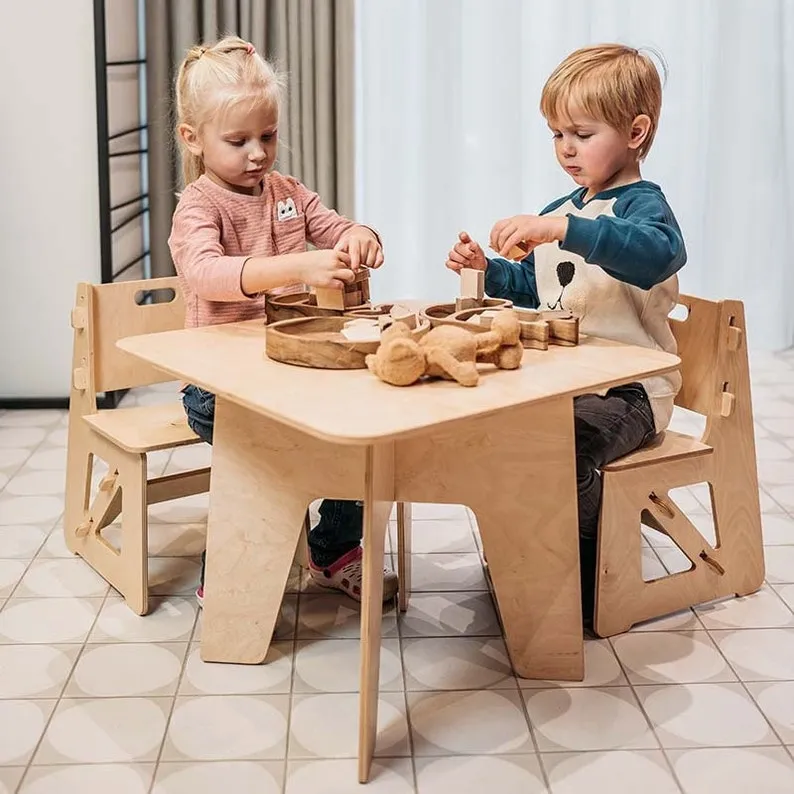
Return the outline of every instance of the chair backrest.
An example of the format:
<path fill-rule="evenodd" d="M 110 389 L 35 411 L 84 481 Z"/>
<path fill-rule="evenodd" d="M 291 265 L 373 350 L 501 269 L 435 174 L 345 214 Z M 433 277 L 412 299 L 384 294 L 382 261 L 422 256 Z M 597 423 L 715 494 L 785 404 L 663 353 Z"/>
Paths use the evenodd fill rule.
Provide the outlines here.
<path fill-rule="evenodd" d="M 179 329 L 183 327 L 185 311 L 177 277 L 171 277 L 96 285 L 85 283 L 78 284 L 75 308 L 71 322 L 75 330 L 75 368 L 83 366 L 82 382 L 93 394 L 173 380 L 171 376 L 132 356 L 117 347 L 117 340 L 130 336 Z"/>
<path fill-rule="evenodd" d="M 747 357 L 746 334 L 743 305 L 740 301 L 713 301 L 681 294 L 679 301 L 687 310 L 687 317 L 681 320 L 670 317 L 672 331 L 678 344 L 678 354 L 681 359 L 682 386 L 675 400 L 676 405 L 706 416 L 713 417 L 722 411 L 721 394 L 730 388 L 733 393 L 749 383 L 749 363 Z M 738 374 L 741 384 L 736 383 Z"/>

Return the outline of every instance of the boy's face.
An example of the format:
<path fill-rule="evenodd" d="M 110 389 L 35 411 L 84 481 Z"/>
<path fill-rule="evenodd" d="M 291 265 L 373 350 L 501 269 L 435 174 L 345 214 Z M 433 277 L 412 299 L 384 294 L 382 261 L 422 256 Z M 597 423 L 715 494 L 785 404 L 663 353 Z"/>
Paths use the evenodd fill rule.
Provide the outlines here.
<path fill-rule="evenodd" d="M 278 109 L 270 104 L 260 103 L 252 105 L 244 101 L 232 105 L 224 113 L 211 117 L 202 127 L 200 133 L 193 138 L 191 150 L 202 156 L 207 175 L 218 184 L 235 192 L 253 194 L 258 192 L 264 175 L 273 165 L 276 157 L 278 142 Z"/>
<path fill-rule="evenodd" d="M 549 120 L 549 126 L 553 133 L 555 153 L 559 163 L 578 185 L 588 187 L 588 193 L 592 195 L 611 186 L 627 168 L 637 165 L 636 148 L 631 132 L 623 133 L 604 122 L 592 118 L 573 108 L 569 118 L 562 120 Z"/>

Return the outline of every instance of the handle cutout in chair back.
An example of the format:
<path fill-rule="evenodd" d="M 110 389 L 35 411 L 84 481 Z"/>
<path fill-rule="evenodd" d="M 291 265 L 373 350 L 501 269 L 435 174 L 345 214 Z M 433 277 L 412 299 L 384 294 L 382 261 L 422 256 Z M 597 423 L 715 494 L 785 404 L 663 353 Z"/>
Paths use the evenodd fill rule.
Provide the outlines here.
<path fill-rule="evenodd" d="M 168 288 L 157 288 L 159 289 L 141 290 L 135 293 L 134 300 L 138 306 L 152 304 L 161 304 L 173 302 L 176 298 L 176 293 L 174 289 Z"/>

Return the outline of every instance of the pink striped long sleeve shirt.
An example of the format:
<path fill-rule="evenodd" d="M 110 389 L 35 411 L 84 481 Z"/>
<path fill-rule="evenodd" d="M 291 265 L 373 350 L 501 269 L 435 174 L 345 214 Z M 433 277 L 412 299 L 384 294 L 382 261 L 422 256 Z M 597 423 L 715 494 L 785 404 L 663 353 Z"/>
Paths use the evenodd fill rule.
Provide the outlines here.
<path fill-rule="evenodd" d="M 244 262 L 252 256 L 272 256 L 306 251 L 308 242 L 321 249 L 332 248 L 346 231 L 356 225 L 323 205 L 319 197 L 294 178 L 271 171 L 266 177 L 262 194 L 258 196 L 235 193 L 218 185 L 204 175 L 186 187 L 174 213 L 169 245 L 186 304 L 186 328 L 260 318 L 265 316 L 264 295 L 248 296 L 242 291 L 241 278 Z"/>

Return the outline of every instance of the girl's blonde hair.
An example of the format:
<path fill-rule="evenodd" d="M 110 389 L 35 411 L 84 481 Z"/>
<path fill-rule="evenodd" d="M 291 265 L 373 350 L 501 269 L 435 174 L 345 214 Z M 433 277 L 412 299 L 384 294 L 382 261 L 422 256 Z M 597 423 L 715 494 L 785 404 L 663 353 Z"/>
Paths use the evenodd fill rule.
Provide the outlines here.
<path fill-rule="evenodd" d="M 227 36 L 213 44 L 196 45 L 191 48 L 180 65 L 175 82 L 176 136 L 181 152 L 183 178 L 185 186 L 205 172 L 202 158 L 190 152 L 178 132 L 180 125 L 187 124 L 198 132 L 209 117 L 221 113 L 238 102 L 249 101 L 253 104 L 267 103 L 279 110 L 283 99 L 285 82 L 283 77 L 270 63 L 257 53 L 253 45 L 236 36 Z"/>
<path fill-rule="evenodd" d="M 559 64 L 548 79 L 542 91 L 540 111 L 549 122 L 570 119 L 572 106 L 579 108 L 592 118 L 602 121 L 623 132 L 629 132 L 633 121 L 638 115 L 645 114 L 650 118 L 650 128 L 647 136 L 637 151 L 638 160 L 644 159 L 651 147 L 656 133 L 661 109 L 662 89 L 660 75 L 650 56 L 633 48 L 618 44 L 601 44 L 578 49 Z M 659 53 L 654 53 L 658 58 L 666 78 L 667 69 Z"/>

